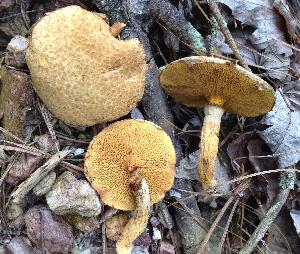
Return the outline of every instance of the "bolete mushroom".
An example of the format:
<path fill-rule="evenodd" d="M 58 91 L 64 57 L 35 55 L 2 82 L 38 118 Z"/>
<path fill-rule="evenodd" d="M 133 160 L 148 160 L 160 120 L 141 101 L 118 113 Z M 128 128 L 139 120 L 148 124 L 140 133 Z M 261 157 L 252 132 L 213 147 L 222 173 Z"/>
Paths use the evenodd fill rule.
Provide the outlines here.
<path fill-rule="evenodd" d="M 164 197 L 166 192 L 171 188 L 174 180 L 176 157 L 174 148 L 169 137 L 161 128 L 149 121 L 133 120 L 122 120 L 114 123 L 102 130 L 93 140 L 89 146 L 85 159 L 85 174 L 95 190 L 99 193 L 102 201 L 109 206 L 126 211 L 135 211 L 134 216 L 130 219 L 117 243 L 117 253 L 130 253 L 132 248 L 132 244 L 136 237 L 142 233 L 146 227 L 149 215 L 150 205 L 159 201 Z"/>
<path fill-rule="evenodd" d="M 58 118 L 69 124 L 86 126 L 90 126 L 98 123 L 115 120 L 127 114 L 137 103 L 142 97 L 144 90 L 146 63 L 143 48 L 137 39 L 131 39 L 123 41 L 114 37 L 122 26 L 118 23 L 117 29 L 110 29 L 109 25 L 97 14 L 87 11 L 78 6 L 69 6 L 49 13 L 32 27 L 26 59 L 31 75 L 34 89 L 50 111 Z"/>
<path fill-rule="evenodd" d="M 192 107 L 203 107 L 205 115 L 202 129 L 200 146 L 201 150 L 198 165 L 198 170 L 202 186 L 205 189 L 213 188 L 216 184 L 214 176 L 214 166 L 218 150 L 220 122 L 224 111 L 247 117 L 255 117 L 263 114 L 271 110 L 275 102 L 274 91 L 272 87 L 266 82 L 254 74 L 232 62 L 212 57 L 200 56 L 193 56 L 180 59 L 171 63 L 164 69 L 160 75 L 160 82 L 162 86 L 171 97 L 176 101 Z"/>

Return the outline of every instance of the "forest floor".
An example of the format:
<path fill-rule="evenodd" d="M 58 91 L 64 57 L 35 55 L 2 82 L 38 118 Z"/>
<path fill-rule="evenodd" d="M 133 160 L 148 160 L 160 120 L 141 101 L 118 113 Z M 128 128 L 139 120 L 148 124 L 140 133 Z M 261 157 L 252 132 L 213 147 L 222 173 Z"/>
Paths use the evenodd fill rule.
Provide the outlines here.
<path fill-rule="evenodd" d="M 105 205 L 93 191 L 84 173 L 85 154 L 92 139 L 112 122 L 85 127 L 70 125 L 55 117 L 33 89 L 30 74 L 25 58 L 32 25 L 49 12 L 71 5 L 77 5 L 89 11 L 99 13 L 110 26 L 118 22 L 127 24 L 118 36 L 121 41 L 136 37 L 143 46 L 147 65 L 144 96 L 137 106 L 120 119 L 141 119 L 151 121 L 158 125 L 170 136 L 176 151 L 176 173 L 173 187 L 159 203 L 153 205 L 146 230 L 134 242 L 133 253 L 244 253 L 300 253 L 300 194 L 300 183 L 297 174 L 300 158 L 300 5 L 297 0 L 206 0 L 53 0 L 5 0 L 0 2 L 0 197 L 0 254 L 65 253 L 115 253 L 115 241 L 122 232 L 128 219 L 128 212 L 123 212 Z M 175 101 L 164 92 L 159 81 L 159 75 L 165 66 L 176 60 L 186 57 L 200 55 L 218 58 L 238 64 L 268 82 L 275 91 L 276 102 L 272 110 L 262 116 L 247 118 L 224 112 L 219 137 L 219 151 L 215 166 L 217 185 L 213 192 L 202 189 L 197 170 L 199 154 L 200 133 L 205 115 L 202 108 L 189 107 Z M 94 59 L 86 60 L 87 69 L 92 69 Z M 112 218 L 118 218 L 112 223 Z"/>

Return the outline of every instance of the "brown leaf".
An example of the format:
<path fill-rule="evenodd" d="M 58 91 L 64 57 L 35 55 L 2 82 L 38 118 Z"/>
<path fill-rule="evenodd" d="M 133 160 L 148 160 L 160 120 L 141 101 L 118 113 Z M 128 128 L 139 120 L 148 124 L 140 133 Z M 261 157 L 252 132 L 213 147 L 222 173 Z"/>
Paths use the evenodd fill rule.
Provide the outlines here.
<path fill-rule="evenodd" d="M 269 150 L 265 143 L 262 140 L 258 139 L 253 139 L 248 142 L 247 149 L 249 153 L 249 160 L 253 167 L 255 171 L 256 172 L 260 172 L 264 171 L 273 170 L 277 168 L 276 162 L 274 158 L 273 157 L 269 157 L 267 156 L 272 154 Z M 263 174 L 265 175 L 258 176 L 258 178 L 261 182 L 265 182 L 266 183 L 265 187 L 265 191 L 268 195 L 268 202 L 270 202 L 276 197 L 278 189 L 278 174 Z"/>
<path fill-rule="evenodd" d="M 228 156 L 230 157 L 232 166 L 235 170 L 237 167 L 244 168 L 250 168 L 251 166 L 249 162 L 247 146 L 249 141 L 255 137 L 253 134 L 241 134 L 239 137 L 228 145 L 227 150 Z"/>

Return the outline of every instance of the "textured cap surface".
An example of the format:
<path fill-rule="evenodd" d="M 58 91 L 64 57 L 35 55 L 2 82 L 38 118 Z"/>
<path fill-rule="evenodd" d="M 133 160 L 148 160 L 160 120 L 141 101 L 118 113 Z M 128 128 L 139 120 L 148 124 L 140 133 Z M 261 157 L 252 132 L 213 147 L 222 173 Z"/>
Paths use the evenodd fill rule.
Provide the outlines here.
<path fill-rule="evenodd" d="M 274 91 L 272 87 L 266 82 L 254 74 L 235 64 L 229 61 L 211 57 L 199 56 L 194 56 L 180 59 L 168 65 L 162 72 L 160 76 L 160 82 L 168 94 L 174 98 L 174 100 L 192 107 L 203 107 L 207 105 L 210 97 L 217 96 L 225 100 L 223 107 L 225 111 L 242 116 L 251 117 L 257 116 L 265 113 L 271 110 L 275 102 Z"/>
<path fill-rule="evenodd" d="M 26 60 L 31 73 L 34 88 L 44 103 L 55 116 L 70 124 L 90 126 L 102 122 L 114 120 L 127 114 L 143 96 L 146 65 L 142 45 L 135 39 L 123 41 L 114 38 L 110 33 L 108 24 L 99 16 L 76 6 L 69 6 L 50 13 L 34 25 L 32 29 Z"/>
<path fill-rule="evenodd" d="M 88 149 L 85 160 L 85 175 L 99 194 L 103 202 L 108 205 L 123 210 L 135 210 L 135 198 L 130 189 L 128 180 L 130 175 L 130 170 L 136 170 L 146 179 L 150 192 L 151 204 L 155 203 L 162 199 L 167 191 L 172 187 L 175 174 L 175 169 L 176 157 L 174 148 L 169 137 L 161 128 L 150 122 L 137 120 L 123 120 L 115 123 L 106 128 L 97 135 L 91 143 Z"/>

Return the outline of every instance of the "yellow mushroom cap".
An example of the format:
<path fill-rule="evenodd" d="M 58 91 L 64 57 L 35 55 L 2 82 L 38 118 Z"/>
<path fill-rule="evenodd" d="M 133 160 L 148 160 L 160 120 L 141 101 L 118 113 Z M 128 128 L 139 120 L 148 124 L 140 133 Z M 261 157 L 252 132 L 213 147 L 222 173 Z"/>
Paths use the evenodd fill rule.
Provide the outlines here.
<path fill-rule="evenodd" d="M 78 6 L 69 6 L 49 13 L 32 27 L 26 59 L 31 75 L 34 88 L 41 99 L 55 116 L 70 124 L 89 126 L 97 123 L 115 120 L 127 114 L 137 103 L 142 97 L 144 90 L 146 63 L 143 48 L 137 39 L 119 40 L 111 35 L 109 25 L 98 15 L 85 10 Z"/>
<path fill-rule="evenodd" d="M 92 141 L 88 149 L 85 160 L 85 174 L 95 190 L 99 193 L 103 202 L 108 205 L 121 210 L 135 210 L 136 206 L 135 201 L 135 197 L 129 185 L 130 170 L 135 170 L 144 177 L 149 187 L 151 203 L 151 205 L 161 200 L 165 194 L 172 186 L 174 181 L 176 157 L 174 148 L 168 135 L 158 126 L 149 121 L 131 120 L 122 120 L 114 123 L 101 131 Z"/>
<path fill-rule="evenodd" d="M 160 76 L 160 82 L 168 94 L 173 97 L 175 101 L 194 107 L 204 107 L 209 104 L 208 101 L 212 98 L 219 98 L 222 100 L 221 104 L 225 111 L 236 114 L 241 116 L 252 117 L 258 116 L 271 110 L 275 102 L 274 90 L 269 84 L 256 75 L 234 63 L 224 60 L 212 57 L 200 56 L 194 56 L 177 60 L 168 65 L 162 72 Z"/>

